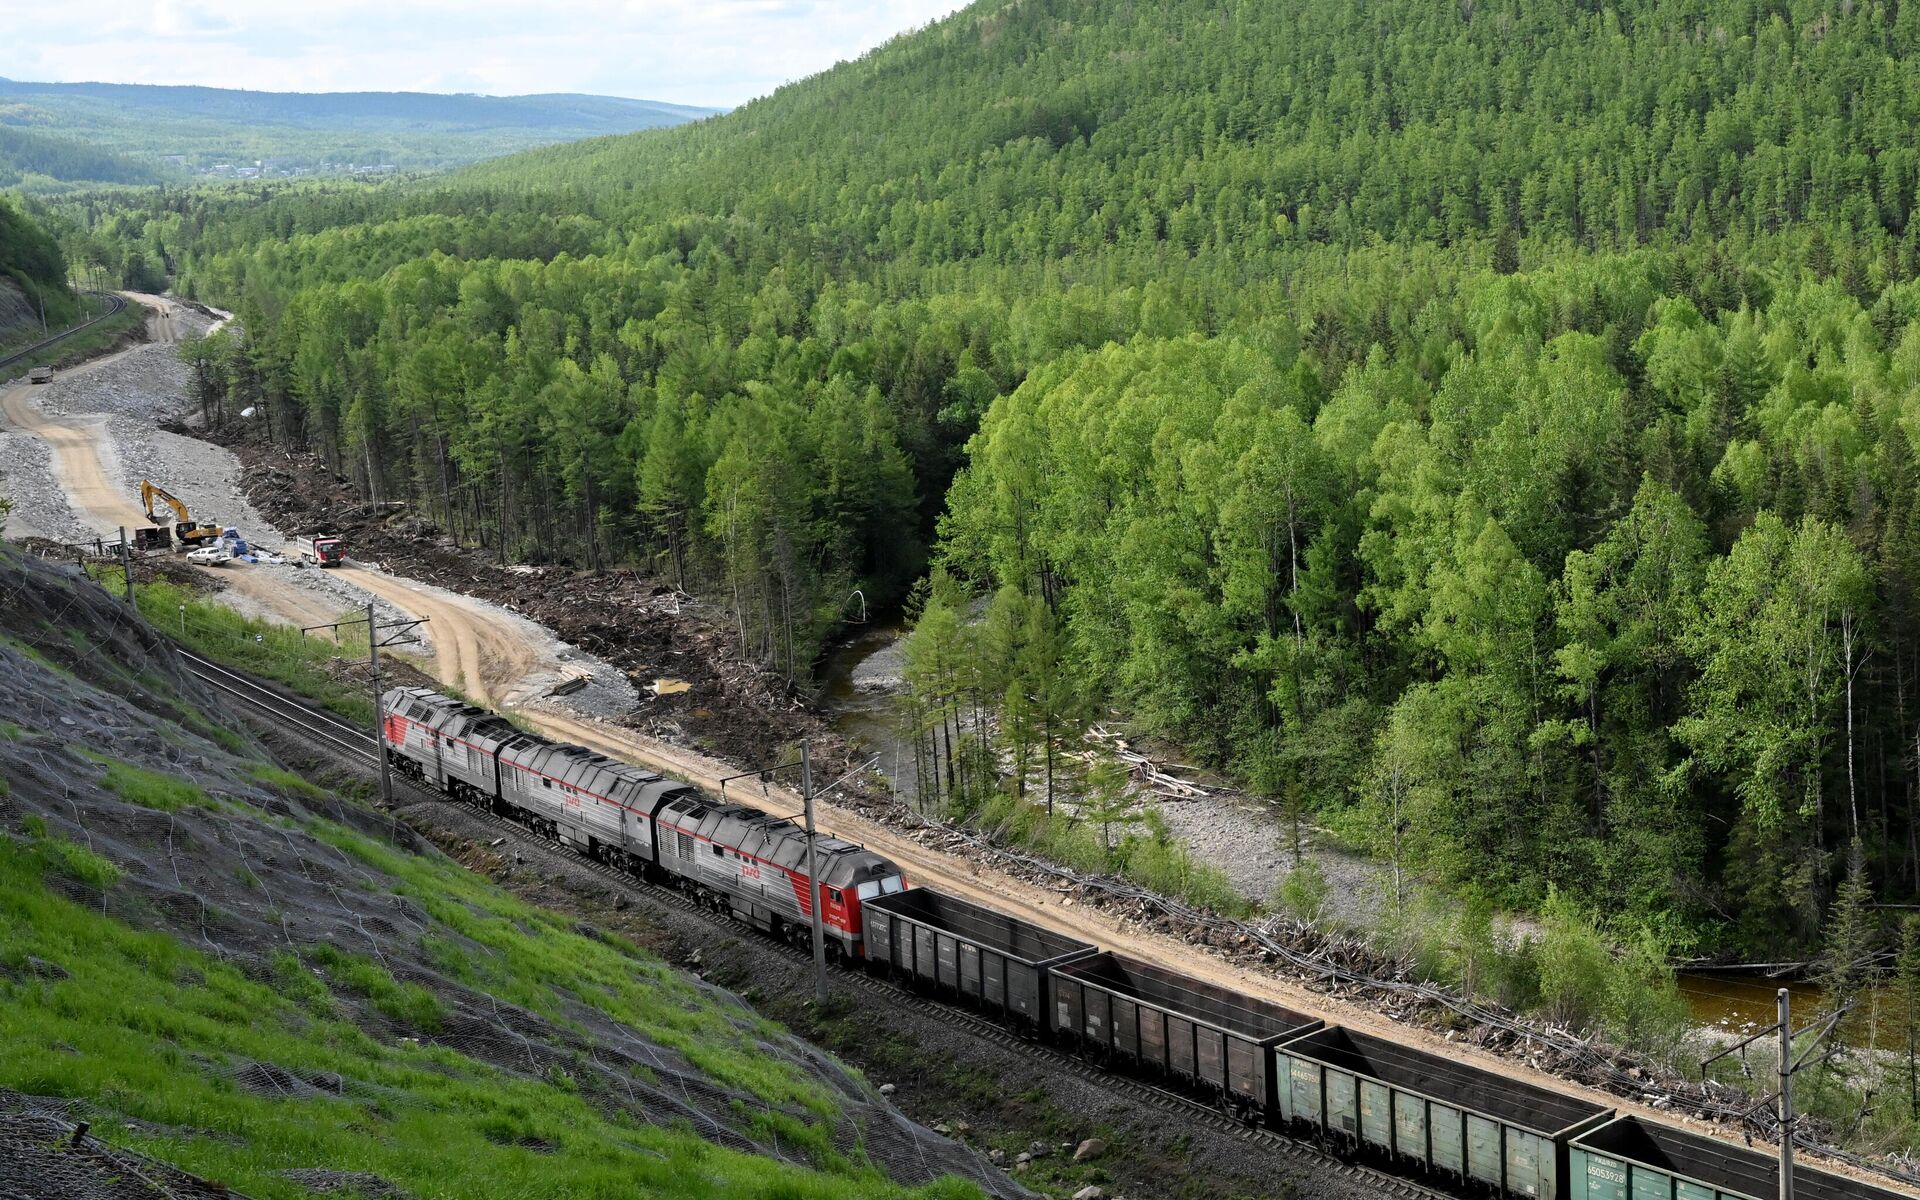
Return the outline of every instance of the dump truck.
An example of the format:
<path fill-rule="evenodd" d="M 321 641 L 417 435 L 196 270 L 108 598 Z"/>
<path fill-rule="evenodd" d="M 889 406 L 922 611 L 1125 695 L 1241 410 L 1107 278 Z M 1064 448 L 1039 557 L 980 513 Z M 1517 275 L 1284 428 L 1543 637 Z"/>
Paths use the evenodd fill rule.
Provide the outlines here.
<path fill-rule="evenodd" d="M 54 372 L 52 366 L 42 365 L 31 368 L 28 378 L 31 384 L 46 384 L 52 381 Z"/>
<path fill-rule="evenodd" d="M 320 535 L 312 538 L 301 549 L 301 558 L 303 562 L 324 568 L 344 565 L 344 548 L 339 538 L 332 536 Z"/>
<path fill-rule="evenodd" d="M 148 520 L 158 525 L 165 524 L 154 511 L 156 501 L 165 503 L 176 514 L 177 520 L 173 526 L 173 536 L 180 542 L 179 549 L 184 551 L 216 540 L 221 536 L 222 527 L 216 523 L 199 522 L 192 518 L 185 503 L 150 481 L 143 480 L 140 486 L 140 494 Z"/>

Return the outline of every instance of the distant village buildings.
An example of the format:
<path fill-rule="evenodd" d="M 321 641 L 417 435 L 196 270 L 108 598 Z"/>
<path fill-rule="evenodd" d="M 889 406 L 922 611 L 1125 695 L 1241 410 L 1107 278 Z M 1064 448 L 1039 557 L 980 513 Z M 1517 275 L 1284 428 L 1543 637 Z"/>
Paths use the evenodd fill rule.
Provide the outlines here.
<path fill-rule="evenodd" d="M 376 175 L 394 173 L 398 168 L 393 164 L 362 164 L 324 160 L 313 164 L 301 164 L 283 157 L 263 159 L 241 164 L 218 162 L 199 168 L 196 174 L 205 177 L 223 179 L 283 178 L 316 175 Z M 166 161 L 184 167 L 188 164 L 186 155 L 164 155 Z"/>

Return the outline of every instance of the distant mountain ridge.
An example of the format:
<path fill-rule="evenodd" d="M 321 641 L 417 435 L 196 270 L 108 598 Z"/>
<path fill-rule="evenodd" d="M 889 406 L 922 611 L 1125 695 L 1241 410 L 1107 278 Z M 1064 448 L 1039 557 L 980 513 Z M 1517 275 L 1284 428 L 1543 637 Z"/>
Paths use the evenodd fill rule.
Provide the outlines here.
<path fill-rule="evenodd" d="M 253 120 L 287 121 L 349 119 L 454 121 L 478 128 L 549 126 L 561 119 L 606 125 L 598 133 L 631 132 L 634 128 L 676 124 L 713 115 L 722 109 L 667 104 L 650 100 L 568 93 L 498 96 L 463 93 L 446 94 L 398 91 L 318 92 L 274 92 L 185 85 L 128 84 L 99 82 L 51 83 L 20 81 L 0 77 L 0 99 L 65 97 L 160 106 L 164 110 L 202 118 L 228 116 Z"/>
<path fill-rule="evenodd" d="M 192 86 L 89 82 L 51 83 L 0 79 L 0 132 L 62 142 L 150 167 L 199 174 L 223 174 L 231 171 L 294 174 L 382 167 L 405 170 L 454 166 L 541 145 L 683 124 L 723 110 L 629 98 L 563 93 L 516 96 L 406 92 L 271 92 Z M 37 172 L 59 182 L 134 182 L 124 164 L 104 173 L 75 155 L 55 156 L 66 169 Z"/>

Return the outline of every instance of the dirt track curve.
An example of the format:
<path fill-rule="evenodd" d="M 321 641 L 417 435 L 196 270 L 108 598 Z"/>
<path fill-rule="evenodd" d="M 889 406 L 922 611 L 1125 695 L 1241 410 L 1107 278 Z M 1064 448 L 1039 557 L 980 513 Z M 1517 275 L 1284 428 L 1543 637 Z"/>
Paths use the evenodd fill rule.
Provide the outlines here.
<path fill-rule="evenodd" d="M 979 863 L 933 851 L 881 824 L 828 802 L 820 806 L 821 825 L 836 835 L 857 841 L 898 861 L 911 878 L 1114 950 L 1147 959 L 1351 1028 L 1362 1029 L 1487 1069 L 1671 1123 L 1695 1124 L 1607 1094 L 1582 1089 L 1548 1074 L 1340 1002 L 1273 975 L 1245 970 L 1181 941 L 1123 926 L 1117 920 Z M 528 684 L 530 674 L 556 666 L 534 630 L 494 605 L 352 563 L 338 570 L 339 577 L 430 623 L 434 654 L 416 661 L 428 673 L 476 702 L 512 711 L 543 733 L 668 773 L 717 792 L 721 776 L 737 773 L 741 767 L 622 728 L 559 712 L 537 700 Z M 77 514 L 109 534 L 121 523 L 146 524 L 137 506 L 110 483 L 114 474 L 102 467 L 102 452 L 113 452 L 101 420 L 62 422 L 40 413 L 25 385 L 0 391 L 0 408 L 8 425 L 42 436 L 55 451 L 56 470 Z M 211 569 L 231 586 L 302 626 L 336 620 L 307 594 L 267 571 Z M 786 787 L 729 787 L 728 798 L 786 816 L 800 810 L 801 798 Z M 172 339 L 172 301 L 129 293 L 130 297 L 161 311 L 149 321 L 157 336 Z"/>

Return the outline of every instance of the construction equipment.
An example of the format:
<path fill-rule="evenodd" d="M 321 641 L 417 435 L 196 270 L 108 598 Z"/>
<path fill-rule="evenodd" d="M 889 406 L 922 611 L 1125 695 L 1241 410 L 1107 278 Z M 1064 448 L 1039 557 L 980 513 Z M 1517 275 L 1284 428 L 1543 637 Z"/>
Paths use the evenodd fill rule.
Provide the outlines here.
<path fill-rule="evenodd" d="M 341 566 L 344 562 L 344 548 L 338 537 L 321 535 L 314 537 L 300 549 L 303 563 L 309 563 L 323 568 Z"/>
<path fill-rule="evenodd" d="M 143 551 L 150 551 L 170 549 L 172 545 L 172 535 L 170 530 L 161 524 L 153 527 L 134 529 L 134 548 Z"/>
<path fill-rule="evenodd" d="M 31 384 L 47 384 L 52 381 L 54 372 L 52 366 L 34 366 L 29 373 L 29 380 Z"/>
<path fill-rule="evenodd" d="M 145 479 L 139 487 L 147 519 L 158 525 L 163 523 L 154 511 L 156 500 L 163 502 L 175 513 L 178 519 L 172 529 L 183 550 L 216 540 L 221 536 L 222 527 L 216 523 L 197 522 L 191 517 L 186 504 L 170 493 Z"/>

